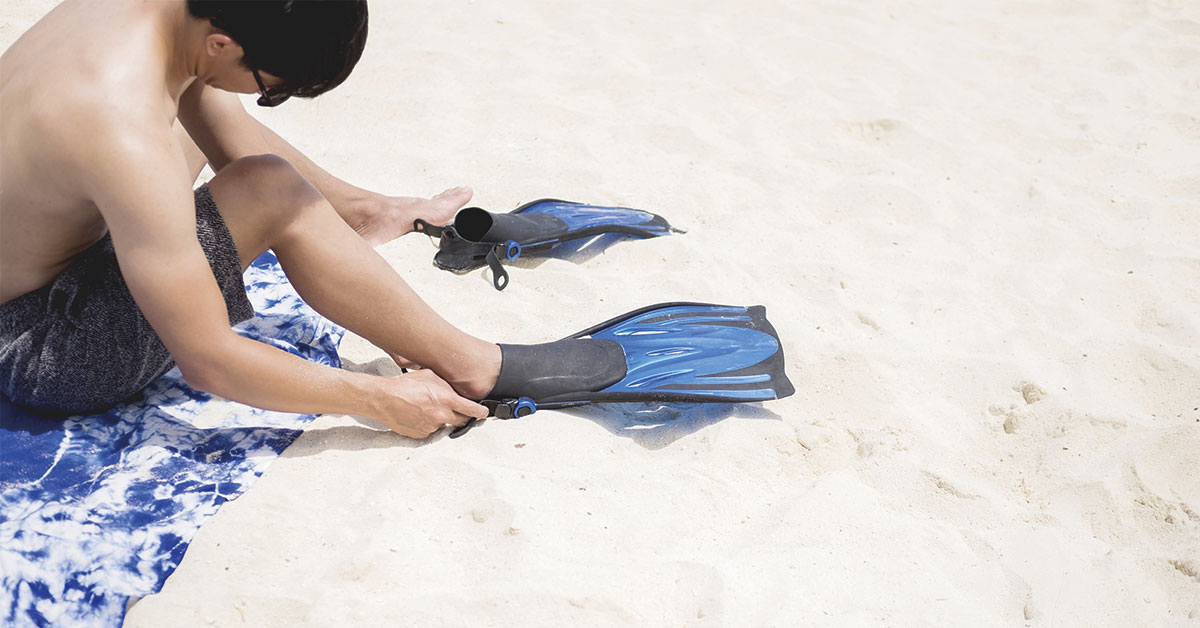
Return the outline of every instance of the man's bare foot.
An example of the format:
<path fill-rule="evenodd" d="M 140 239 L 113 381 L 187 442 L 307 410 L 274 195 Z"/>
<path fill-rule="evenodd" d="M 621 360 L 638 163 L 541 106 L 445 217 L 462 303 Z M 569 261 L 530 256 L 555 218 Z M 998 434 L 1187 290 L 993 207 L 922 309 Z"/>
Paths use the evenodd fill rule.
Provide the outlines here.
<path fill-rule="evenodd" d="M 461 186 L 446 190 L 428 199 L 416 197 L 391 197 L 381 196 L 374 199 L 362 210 L 362 221 L 354 228 L 373 248 L 412 231 L 414 220 L 419 218 L 436 225 L 448 224 L 459 209 L 466 205 L 473 195 L 471 187 Z"/>

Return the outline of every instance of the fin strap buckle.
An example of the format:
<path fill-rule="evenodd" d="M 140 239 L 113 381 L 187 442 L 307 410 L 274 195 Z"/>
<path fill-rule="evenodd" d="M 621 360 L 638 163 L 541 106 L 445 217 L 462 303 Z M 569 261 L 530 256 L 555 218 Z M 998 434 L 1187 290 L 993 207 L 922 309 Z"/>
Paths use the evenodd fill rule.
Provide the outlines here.
<path fill-rule="evenodd" d="M 512 419 L 521 418 L 537 411 L 537 405 L 533 400 L 527 397 L 505 399 L 501 401 L 485 400 L 480 403 L 489 409 L 489 415 L 498 419 Z M 481 422 L 481 419 L 472 418 L 469 422 L 452 430 L 449 435 L 450 438 L 457 438 L 469 431 Z"/>

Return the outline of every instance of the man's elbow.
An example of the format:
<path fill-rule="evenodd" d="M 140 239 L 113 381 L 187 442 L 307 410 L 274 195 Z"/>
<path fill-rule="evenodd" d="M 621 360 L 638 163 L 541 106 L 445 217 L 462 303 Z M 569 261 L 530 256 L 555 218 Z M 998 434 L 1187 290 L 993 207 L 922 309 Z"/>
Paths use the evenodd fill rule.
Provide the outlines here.
<path fill-rule="evenodd" d="M 193 358 L 185 361 L 176 361 L 185 382 L 188 386 L 198 391 L 221 395 L 224 388 L 223 374 L 224 370 L 220 365 L 211 360 Z"/>
<path fill-rule="evenodd" d="M 212 339 L 207 346 L 177 356 L 175 361 L 187 385 L 196 390 L 222 396 L 228 396 L 231 381 L 229 361 L 234 349 L 226 341 L 230 338 Z M 236 337 L 231 331 L 230 336 Z"/>

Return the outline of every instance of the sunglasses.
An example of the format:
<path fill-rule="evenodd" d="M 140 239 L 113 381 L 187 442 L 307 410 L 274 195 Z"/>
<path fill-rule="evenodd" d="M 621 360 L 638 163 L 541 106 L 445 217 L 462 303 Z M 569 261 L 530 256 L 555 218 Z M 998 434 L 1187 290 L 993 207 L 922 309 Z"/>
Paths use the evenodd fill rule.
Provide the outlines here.
<path fill-rule="evenodd" d="M 290 99 L 290 94 L 284 93 L 273 92 L 265 86 L 257 69 L 251 68 L 261 95 L 257 101 L 258 105 L 264 107 L 275 107 Z"/>

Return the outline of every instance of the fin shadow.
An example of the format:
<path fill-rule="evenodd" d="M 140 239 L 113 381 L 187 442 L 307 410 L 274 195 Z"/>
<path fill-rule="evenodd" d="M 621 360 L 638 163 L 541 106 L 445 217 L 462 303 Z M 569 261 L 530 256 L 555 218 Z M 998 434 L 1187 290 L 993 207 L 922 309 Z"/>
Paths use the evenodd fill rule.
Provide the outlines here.
<path fill-rule="evenodd" d="M 766 408 L 760 403 L 674 403 L 654 402 L 636 403 L 624 402 L 620 403 L 597 403 L 579 407 L 560 409 L 563 413 L 591 420 L 618 436 L 629 438 L 639 445 L 650 450 L 661 449 L 690 434 L 729 418 L 760 419 L 782 421 L 782 417 Z"/>

